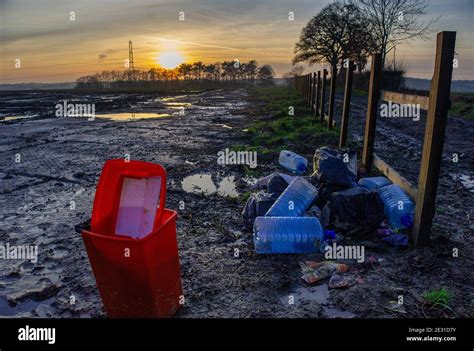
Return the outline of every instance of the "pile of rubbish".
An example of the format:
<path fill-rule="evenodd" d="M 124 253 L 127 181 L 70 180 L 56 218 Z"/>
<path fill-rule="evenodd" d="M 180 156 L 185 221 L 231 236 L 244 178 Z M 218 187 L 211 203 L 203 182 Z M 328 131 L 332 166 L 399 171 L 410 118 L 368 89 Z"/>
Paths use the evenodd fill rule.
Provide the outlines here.
<path fill-rule="evenodd" d="M 304 176 L 308 171 L 308 159 L 287 150 L 280 151 L 279 164 L 293 174 L 274 173 L 258 180 L 255 186 L 256 190 L 248 200 L 242 212 L 244 223 L 249 230 L 253 230 L 255 251 L 260 254 L 279 253 L 308 253 L 323 252 L 325 247 L 339 241 L 342 235 L 375 236 L 393 246 L 408 246 L 408 237 L 400 231 L 409 228 L 413 225 L 414 204 L 400 187 L 384 177 L 358 177 L 357 168 L 357 154 L 347 149 L 339 150 L 323 146 L 315 151 L 313 162 L 314 173 L 310 176 Z"/>

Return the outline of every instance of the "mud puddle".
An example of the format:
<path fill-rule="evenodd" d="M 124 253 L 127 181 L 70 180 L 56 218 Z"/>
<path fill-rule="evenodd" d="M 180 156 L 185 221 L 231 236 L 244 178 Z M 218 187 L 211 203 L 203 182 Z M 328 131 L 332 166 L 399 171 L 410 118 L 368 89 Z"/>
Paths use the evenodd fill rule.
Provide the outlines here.
<path fill-rule="evenodd" d="M 211 174 L 196 174 L 184 178 L 181 184 L 184 191 L 188 193 L 202 194 L 206 195 L 217 194 L 221 196 L 236 197 L 240 196 L 236 188 L 235 176 L 227 176 L 215 182 Z"/>
<path fill-rule="evenodd" d="M 130 121 L 143 119 L 158 118 L 168 117 L 172 115 L 171 114 L 165 113 L 157 114 L 159 113 L 110 113 L 108 114 L 96 114 L 94 117 L 98 118 L 102 118 L 117 121 Z"/>
<path fill-rule="evenodd" d="M 304 304 L 315 302 L 315 303 L 323 305 L 327 303 L 329 295 L 329 290 L 327 284 L 320 284 L 320 285 L 304 287 L 299 287 L 295 289 L 287 295 L 282 297 L 280 300 L 281 303 L 285 305 L 291 305 L 300 306 Z"/>
<path fill-rule="evenodd" d="M 459 181 L 466 189 L 472 193 L 474 193 L 474 180 L 472 176 L 464 174 L 450 174 L 454 180 Z"/>
<path fill-rule="evenodd" d="M 0 122 L 5 121 L 5 122 L 19 120 L 30 119 L 35 118 L 39 115 L 14 115 L 8 116 L 10 115 L 6 115 L 4 116 L 0 116 Z"/>

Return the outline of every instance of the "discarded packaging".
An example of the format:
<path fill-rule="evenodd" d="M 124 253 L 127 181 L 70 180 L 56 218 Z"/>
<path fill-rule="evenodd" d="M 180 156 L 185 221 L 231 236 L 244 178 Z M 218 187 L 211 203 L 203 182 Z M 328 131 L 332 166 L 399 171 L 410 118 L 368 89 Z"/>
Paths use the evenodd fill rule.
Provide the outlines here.
<path fill-rule="evenodd" d="M 266 216 L 271 216 L 294 217 L 302 216 L 305 211 L 311 204 L 317 196 L 317 190 L 313 185 L 303 178 L 298 177 L 293 180 L 275 202 L 266 214 Z"/>
<path fill-rule="evenodd" d="M 304 262 L 300 262 L 300 266 L 303 273 L 302 279 L 306 281 L 309 285 L 331 276 L 336 273 L 340 273 L 347 272 L 348 266 L 344 264 L 341 264 L 329 261 L 318 262 L 312 261 L 308 261 Z"/>
<path fill-rule="evenodd" d="M 165 209 L 166 185 L 166 172 L 161 165 L 138 161 L 109 160 L 104 165 L 95 194 L 90 230 L 83 229 L 82 234 L 83 240 L 104 306 L 108 317 L 139 317 L 144 318 L 169 317 L 175 314 L 182 305 L 180 301 L 183 293 L 181 282 L 178 249 L 176 234 L 176 211 Z"/>
<path fill-rule="evenodd" d="M 334 240 L 336 238 L 336 234 L 334 230 L 325 230 L 325 235 L 327 239 Z"/>
<path fill-rule="evenodd" d="M 255 221 L 253 234 L 255 250 L 257 254 L 280 253 L 312 253 L 317 252 L 324 238 L 323 230 L 317 218 L 313 217 L 257 217 Z"/>
<path fill-rule="evenodd" d="M 333 289 L 340 288 L 345 288 L 350 286 L 350 284 L 349 280 L 345 277 L 341 275 L 337 274 L 335 274 L 331 276 L 331 277 L 328 284 L 329 288 Z"/>
<path fill-rule="evenodd" d="M 404 192 L 399 185 L 394 184 L 381 188 L 379 191 L 380 197 L 383 202 L 385 214 L 389 221 L 391 226 L 396 229 L 402 229 L 409 228 L 413 225 L 414 209 L 414 204 Z"/>
<path fill-rule="evenodd" d="M 308 161 L 307 159 L 293 152 L 286 150 L 281 150 L 279 157 L 279 164 L 286 169 L 294 173 L 298 174 L 302 174 L 307 171 Z"/>
<path fill-rule="evenodd" d="M 377 192 L 380 188 L 393 184 L 390 180 L 385 177 L 380 176 L 378 177 L 371 177 L 361 178 L 358 183 L 361 186 L 370 191 L 376 190 Z"/>

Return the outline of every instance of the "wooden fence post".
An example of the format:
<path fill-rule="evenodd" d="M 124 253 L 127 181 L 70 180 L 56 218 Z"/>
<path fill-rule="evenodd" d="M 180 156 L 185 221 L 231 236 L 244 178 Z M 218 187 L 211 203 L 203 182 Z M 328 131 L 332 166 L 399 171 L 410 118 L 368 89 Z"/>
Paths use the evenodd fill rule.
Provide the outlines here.
<path fill-rule="evenodd" d="M 380 93 L 380 88 L 382 69 L 382 63 L 381 54 L 372 54 L 371 68 L 367 111 L 365 127 L 364 141 L 362 157 L 362 163 L 368 173 L 370 173 L 372 167 L 373 161 L 374 138 L 375 136 L 376 121 L 378 106 L 378 101 Z"/>
<path fill-rule="evenodd" d="M 352 88 L 352 84 L 354 65 L 353 61 L 349 61 L 346 73 L 345 89 L 344 94 L 343 112 L 342 114 L 340 135 L 339 148 L 342 148 L 346 146 L 348 127 L 349 121 L 349 117 L 351 98 Z"/>
<path fill-rule="evenodd" d="M 336 90 L 337 72 L 337 65 L 333 65 L 332 67 L 331 74 L 331 82 L 330 89 L 329 104 L 328 115 L 327 128 L 332 130 L 333 126 L 334 113 L 335 97 Z"/>
<path fill-rule="evenodd" d="M 435 67 L 431 84 L 429 106 L 427 115 L 422 157 L 418 185 L 412 240 L 415 246 L 422 246 L 429 243 L 432 223 L 436 208 L 435 204 L 444 142 L 447 119 L 447 115 L 450 105 L 450 89 L 452 77 L 454 55 L 456 36 L 456 32 L 450 32 L 446 31 L 438 33 L 436 50 Z"/>
<path fill-rule="evenodd" d="M 301 81 L 301 95 L 304 96 L 304 87 L 305 75 L 303 75 Z"/>
<path fill-rule="evenodd" d="M 321 89 L 320 84 L 321 76 L 321 72 L 319 71 L 317 72 L 316 83 L 316 88 L 315 103 L 314 114 L 317 118 L 319 111 L 320 97 Z"/>
<path fill-rule="evenodd" d="M 308 106 L 311 110 L 311 104 L 312 100 L 311 95 L 312 97 L 312 73 L 313 72 L 309 73 L 308 86 Z"/>
<path fill-rule="evenodd" d="M 304 77 L 303 88 L 303 96 L 306 101 L 307 95 L 307 82 L 308 76 L 307 73 Z"/>
<path fill-rule="evenodd" d="M 309 74 L 306 74 L 305 85 L 305 97 L 306 103 L 308 103 L 309 89 Z"/>
<path fill-rule="evenodd" d="M 314 110 L 314 105 L 315 87 L 315 82 L 316 74 L 314 71 L 312 74 L 311 82 L 311 86 L 310 103 L 310 109 L 312 113 Z"/>
<path fill-rule="evenodd" d="M 323 69 L 322 85 L 321 90 L 320 111 L 320 122 L 324 122 L 325 115 L 325 111 L 326 85 L 326 81 L 327 73 L 328 73 L 326 69 Z"/>

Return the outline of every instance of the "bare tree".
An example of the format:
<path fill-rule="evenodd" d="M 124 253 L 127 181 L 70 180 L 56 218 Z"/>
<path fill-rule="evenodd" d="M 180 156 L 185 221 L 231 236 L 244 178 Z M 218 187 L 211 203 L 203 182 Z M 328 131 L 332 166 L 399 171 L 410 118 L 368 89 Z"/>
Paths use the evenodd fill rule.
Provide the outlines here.
<path fill-rule="evenodd" d="M 301 65 L 294 65 L 290 71 L 288 73 L 289 75 L 294 77 L 295 76 L 301 76 L 305 69 L 305 67 Z"/>
<path fill-rule="evenodd" d="M 295 47 L 295 56 L 293 60 L 293 64 L 300 62 L 309 62 L 309 64 L 328 62 L 332 66 L 334 71 L 341 60 L 345 58 L 349 58 L 358 62 L 359 67 L 365 65 L 364 59 L 373 47 L 367 21 L 357 6 L 353 4 L 340 2 L 333 2 L 325 7 L 314 17 L 309 22 L 303 29 L 298 42 Z"/>
<path fill-rule="evenodd" d="M 432 25 L 439 19 L 431 19 L 425 22 L 421 21 L 420 17 L 427 14 L 427 0 L 351 0 L 351 3 L 357 6 L 366 17 L 370 23 L 370 32 L 376 44 L 378 50 L 382 55 L 382 62 L 385 63 L 386 55 L 398 44 L 416 38 L 427 39 L 427 35 L 431 32 Z"/>
<path fill-rule="evenodd" d="M 305 69 L 304 66 L 300 65 L 294 65 L 289 72 L 284 73 L 282 76 L 286 81 L 287 84 L 290 85 L 294 82 L 294 78 L 298 76 L 301 76 Z"/>

